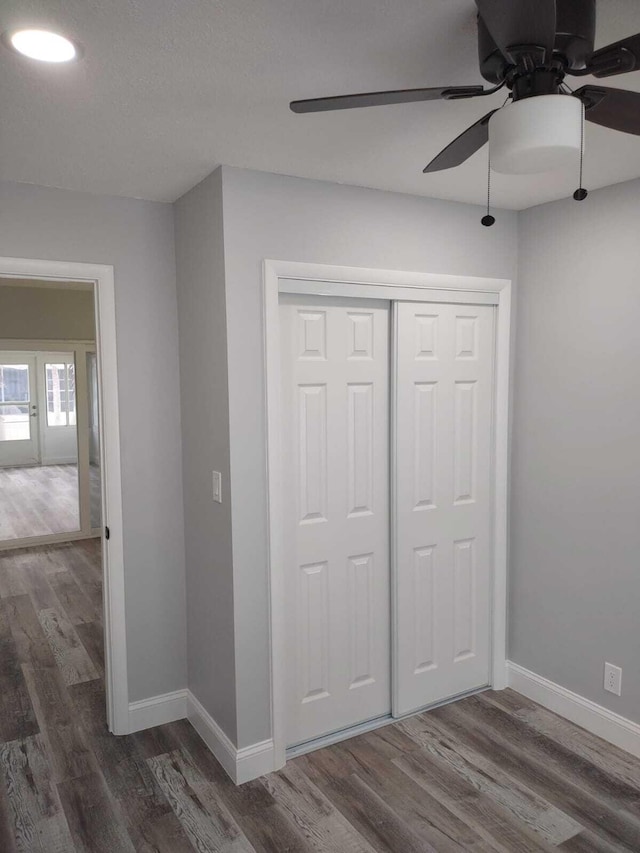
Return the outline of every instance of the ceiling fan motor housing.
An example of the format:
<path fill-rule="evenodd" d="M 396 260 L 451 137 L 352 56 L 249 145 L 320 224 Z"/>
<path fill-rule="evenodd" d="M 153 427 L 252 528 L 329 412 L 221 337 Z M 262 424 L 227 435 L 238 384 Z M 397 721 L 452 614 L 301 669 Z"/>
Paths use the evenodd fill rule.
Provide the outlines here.
<path fill-rule="evenodd" d="M 596 0 L 556 0 L 556 34 L 554 46 L 553 57 L 547 57 L 545 63 L 559 65 L 568 71 L 582 70 L 593 51 L 596 22 Z M 483 77 L 493 84 L 498 84 L 505 80 L 512 67 L 496 44 L 483 20 L 478 17 L 478 46 L 480 70 Z"/>

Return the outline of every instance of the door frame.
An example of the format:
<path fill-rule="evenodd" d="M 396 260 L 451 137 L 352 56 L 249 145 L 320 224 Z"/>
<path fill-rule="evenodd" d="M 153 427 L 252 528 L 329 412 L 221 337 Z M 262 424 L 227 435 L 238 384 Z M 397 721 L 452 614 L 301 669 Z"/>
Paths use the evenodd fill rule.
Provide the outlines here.
<path fill-rule="evenodd" d="M 95 349 L 97 354 L 100 409 L 102 525 L 102 558 L 105 658 L 105 676 L 107 723 L 112 734 L 125 734 L 129 732 L 129 710 L 125 610 L 125 596 L 119 411 L 114 268 L 109 265 L 35 259 L 0 257 L 0 278 L 36 279 L 42 286 L 56 287 L 65 282 L 78 282 L 90 285 L 93 290 L 96 334 Z M 61 541 L 59 537 L 38 537 L 31 545 L 44 544 L 44 540 Z M 106 526 L 111 534 L 108 541 L 104 535 Z"/>
<path fill-rule="evenodd" d="M 268 531 L 269 635 L 272 732 L 274 751 L 274 770 L 284 766 L 286 759 L 286 657 L 284 591 L 285 578 L 282 535 L 284 524 L 281 494 L 283 480 L 281 440 L 280 341 L 279 292 L 320 295 L 434 302 L 458 302 L 462 304 L 496 304 L 493 499 L 493 561 L 491 687 L 499 691 L 507 686 L 506 664 L 508 466 L 510 391 L 510 357 L 512 294 L 512 280 L 491 278 L 376 269 L 265 259 L 263 263 L 263 303 L 265 386 L 267 421 L 266 438 Z M 392 677 L 392 706 L 395 686 Z"/>

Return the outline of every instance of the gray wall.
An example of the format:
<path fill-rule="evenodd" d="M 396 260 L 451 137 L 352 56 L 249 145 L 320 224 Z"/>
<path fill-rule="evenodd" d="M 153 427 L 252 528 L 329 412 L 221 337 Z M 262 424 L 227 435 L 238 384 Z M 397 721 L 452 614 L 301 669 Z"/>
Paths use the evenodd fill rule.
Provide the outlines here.
<path fill-rule="evenodd" d="M 232 740 L 237 738 L 236 715 L 229 449 L 229 434 L 223 230 L 222 173 L 219 169 L 175 204 L 176 246 L 180 340 L 180 359 L 187 581 L 188 681 L 191 690 Z M 212 501 L 212 470 L 221 471 L 223 504 Z"/>
<path fill-rule="evenodd" d="M 185 687 L 186 683 L 184 544 L 181 469 L 177 318 L 172 206 L 165 204 L 85 194 L 27 185 L 0 183 L 0 255 L 5 256 L 110 264 L 115 266 L 116 310 L 120 400 L 127 636 L 130 702 Z"/>
<path fill-rule="evenodd" d="M 93 292 L 74 289 L 59 289 L 52 287 L 12 286 L 2 280 L 0 284 L 0 338 L 39 340 L 95 340 L 94 309 Z"/>
<path fill-rule="evenodd" d="M 512 462 L 510 648 L 511 660 L 640 723 L 640 680 L 638 667 L 640 584 L 640 496 L 637 479 L 640 465 L 640 182 L 636 181 L 595 191 L 581 205 L 569 200 L 533 208 L 519 215 L 519 291 Z M 622 698 L 602 690 L 604 660 L 623 666 Z"/>
<path fill-rule="evenodd" d="M 356 266 L 514 278 L 516 270 L 516 214 L 500 211 L 496 225 L 489 230 L 479 224 L 483 211 L 480 207 L 223 167 L 224 230 L 231 451 L 233 549 L 238 731 L 239 748 L 270 737 L 270 697 L 268 644 L 266 471 L 265 444 L 264 365 L 262 326 L 262 262 L 264 258 Z"/>

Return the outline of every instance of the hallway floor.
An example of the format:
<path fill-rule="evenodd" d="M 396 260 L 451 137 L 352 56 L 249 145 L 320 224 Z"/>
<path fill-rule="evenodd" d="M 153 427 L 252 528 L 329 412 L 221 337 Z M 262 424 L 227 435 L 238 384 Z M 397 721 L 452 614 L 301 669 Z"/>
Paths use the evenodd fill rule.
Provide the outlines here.
<path fill-rule="evenodd" d="M 74 464 L 0 468 L 0 541 L 76 531 L 80 528 L 79 508 L 78 467 Z M 101 491 L 99 467 L 90 465 L 90 490 L 91 522 L 95 528 L 100 526 L 100 515 Z"/>
<path fill-rule="evenodd" d="M 117 739 L 106 731 L 103 668 L 100 552 L 97 540 L 0 554 L 0 852 L 5 853 L 194 853 L 294 853 L 417 853 L 563 851 L 570 853 L 640 851 L 640 761 L 510 691 L 481 694 L 292 760 L 282 771 L 235 788 L 186 720 Z"/>
<path fill-rule="evenodd" d="M 78 475 L 77 464 L 0 468 L 0 541 L 28 537 L 75 531 L 79 529 Z"/>

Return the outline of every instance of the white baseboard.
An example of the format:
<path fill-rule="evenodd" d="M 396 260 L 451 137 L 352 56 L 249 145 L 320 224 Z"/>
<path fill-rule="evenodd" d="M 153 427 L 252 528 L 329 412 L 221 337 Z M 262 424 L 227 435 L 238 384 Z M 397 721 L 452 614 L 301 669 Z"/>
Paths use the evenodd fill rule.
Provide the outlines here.
<path fill-rule="evenodd" d="M 188 690 L 187 699 L 187 717 L 200 736 L 235 784 L 241 784 L 273 771 L 275 767 L 274 745 L 271 739 L 240 749 L 236 747 L 195 696 Z"/>
<path fill-rule="evenodd" d="M 102 531 L 103 530 L 99 529 L 90 533 L 75 532 L 28 537 L 17 539 L 5 540 L 0 543 L 0 552 L 31 547 L 38 547 L 46 545 L 64 544 L 72 542 L 101 537 Z"/>
<path fill-rule="evenodd" d="M 620 748 L 640 758 L 640 725 L 607 709 L 600 705 L 510 661 L 507 661 L 508 683 L 511 688 L 543 706 Z"/>
<path fill-rule="evenodd" d="M 173 722 L 187 717 L 187 690 L 184 689 L 134 702 L 129 704 L 129 734 L 148 728 Z"/>

